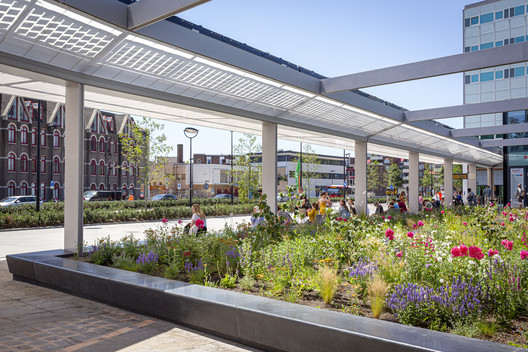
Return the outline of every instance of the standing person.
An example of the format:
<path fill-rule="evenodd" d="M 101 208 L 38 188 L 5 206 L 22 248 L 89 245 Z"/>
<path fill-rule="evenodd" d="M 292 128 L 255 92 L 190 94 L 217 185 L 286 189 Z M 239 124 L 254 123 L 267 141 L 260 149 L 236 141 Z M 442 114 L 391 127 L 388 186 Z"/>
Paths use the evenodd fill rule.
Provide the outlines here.
<path fill-rule="evenodd" d="M 524 190 L 520 183 L 518 186 L 516 196 L 517 200 L 519 204 L 519 208 L 522 208 L 523 204 L 524 196 Z"/>
<path fill-rule="evenodd" d="M 342 199 L 340 200 L 339 217 L 346 219 L 350 218 L 350 212 L 345 202 L 346 201 Z"/>
<path fill-rule="evenodd" d="M 475 206 L 475 202 L 476 200 L 475 193 L 470 189 L 472 188 L 468 188 L 467 191 L 468 191 L 467 200 L 469 206 Z"/>
<path fill-rule="evenodd" d="M 314 202 L 313 204 L 312 202 L 312 206 L 310 210 L 308 210 L 307 214 L 310 222 L 314 222 L 315 220 L 316 215 L 320 214 L 319 213 L 319 206 L 317 202 Z"/>
<path fill-rule="evenodd" d="M 190 233 L 193 234 L 207 233 L 207 228 L 206 217 L 204 213 L 198 204 L 193 204 L 192 207 L 192 212 L 193 214 L 191 218 L 190 229 Z"/>
<path fill-rule="evenodd" d="M 491 200 L 491 189 L 488 184 L 486 187 L 483 192 L 485 204 L 489 204 Z"/>
<path fill-rule="evenodd" d="M 326 209 L 327 207 L 331 207 L 332 203 L 331 203 L 328 195 L 327 192 L 323 191 L 318 201 L 319 206 L 320 210 L 320 214 L 326 214 Z"/>
<path fill-rule="evenodd" d="M 399 202 L 398 203 L 404 202 L 405 204 L 406 199 L 406 195 L 405 191 L 402 191 L 400 194 L 399 198 Z"/>
<path fill-rule="evenodd" d="M 357 215 L 357 210 L 355 209 L 355 205 L 353 200 L 352 199 L 348 199 L 347 204 L 348 207 L 350 211 L 351 216 L 352 215 Z"/>

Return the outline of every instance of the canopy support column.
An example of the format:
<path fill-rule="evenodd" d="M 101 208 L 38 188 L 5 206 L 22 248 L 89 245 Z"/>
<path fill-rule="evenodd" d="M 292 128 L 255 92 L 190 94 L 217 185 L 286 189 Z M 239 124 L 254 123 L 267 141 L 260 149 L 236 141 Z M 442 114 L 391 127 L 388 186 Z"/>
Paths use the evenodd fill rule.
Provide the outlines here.
<path fill-rule="evenodd" d="M 409 209 L 408 209 L 410 213 L 415 213 L 419 212 L 419 196 L 418 192 L 419 188 L 419 153 L 410 151 L 409 154 L 409 188 L 408 201 Z"/>
<path fill-rule="evenodd" d="M 356 139 L 355 144 L 355 163 L 354 167 L 355 171 L 355 206 L 357 210 L 358 214 L 367 214 L 367 209 L 368 205 L 367 200 L 367 142 L 357 141 Z"/>
<path fill-rule="evenodd" d="M 84 85 L 71 82 L 67 82 L 65 93 L 65 110 L 66 114 L 65 121 L 65 182 L 64 231 L 64 249 L 73 251 L 77 250 L 80 256 L 82 255 L 83 241 L 83 180 L 84 158 L 83 152 L 84 136 L 84 123 L 83 119 L 84 101 Z"/>
<path fill-rule="evenodd" d="M 453 159 L 449 159 L 445 158 L 444 161 L 444 207 L 451 207 L 453 204 Z"/>
<path fill-rule="evenodd" d="M 262 188 L 263 194 L 267 194 L 267 203 L 273 213 L 277 213 L 277 124 L 264 122 L 262 124 Z"/>
<path fill-rule="evenodd" d="M 468 179 L 467 185 L 468 183 L 468 188 L 472 188 L 471 189 L 475 194 L 476 196 L 477 192 L 477 184 L 476 173 L 477 173 L 476 169 L 476 165 L 475 163 L 471 163 L 469 164 L 468 165 Z"/>

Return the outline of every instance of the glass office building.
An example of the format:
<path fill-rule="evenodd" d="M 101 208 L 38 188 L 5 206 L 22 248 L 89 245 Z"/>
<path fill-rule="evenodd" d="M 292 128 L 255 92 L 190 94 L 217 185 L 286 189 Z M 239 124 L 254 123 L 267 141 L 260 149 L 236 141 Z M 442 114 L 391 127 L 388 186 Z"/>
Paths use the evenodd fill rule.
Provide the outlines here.
<path fill-rule="evenodd" d="M 528 0 L 488 0 L 468 5 L 464 9 L 463 31 L 464 35 L 463 48 L 464 52 L 470 52 L 509 45 L 514 45 L 528 41 Z M 473 71 L 464 72 L 464 103 L 468 104 L 489 102 L 510 99 L 524 98 L 528 97 L 528 62 L 514 64 Z M 502 174 L 505 199 L 511 199 L 518 183 L 528 186 L 528 145 L 519 146 L 503 146 L 504 160 Z M 464 128 L 473 128 L 525 123 L 527 122 L 527 110 L 513 111 L 464 117 Z M 498 139 L 527 138 L 527 133 L 513 133 L 509 134 L 487 135 L 478 137 L 482 139 Z"/>

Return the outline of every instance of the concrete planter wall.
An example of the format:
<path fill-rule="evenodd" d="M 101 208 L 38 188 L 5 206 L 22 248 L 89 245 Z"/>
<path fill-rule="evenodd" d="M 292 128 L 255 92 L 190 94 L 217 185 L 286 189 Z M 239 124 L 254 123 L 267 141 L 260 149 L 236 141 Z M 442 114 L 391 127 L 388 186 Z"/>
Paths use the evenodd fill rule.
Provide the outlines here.
<path fill-rule="evenodd" d="M 523 349 L 514 347 L 382 321 L 335 312 L 244 294 L 170 280 L 67 259 L 72 254 L 61 250 L 7 256 L 9 269 L 15 279 L 30 282 L 171 321 L 262 349 L 273 351 L 462 351 L 519 351 Z"/>

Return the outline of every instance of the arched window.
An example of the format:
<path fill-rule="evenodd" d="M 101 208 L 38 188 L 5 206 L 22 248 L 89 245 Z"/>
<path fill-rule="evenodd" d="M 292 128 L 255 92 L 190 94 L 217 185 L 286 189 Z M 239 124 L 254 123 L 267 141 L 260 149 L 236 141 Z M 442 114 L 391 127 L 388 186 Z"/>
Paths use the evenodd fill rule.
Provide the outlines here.
<path fill-rule="evenodd" d="M 53 159 L 53 173 L 57 174 L 60 173 L 60 158 L 57 156 L 56 155 Z"/>
<path fill-rule="evenodd" d="M 129 194 L 134 194 L 134 184 L 130 184 L 129 189 Z"/>
<path fill-rule="evenodd" d="M 134 176 L 135 172 L 135 168 L 134 163 L 131 163 L 130 166 L 130 176 Z"/>
<path fill-rule="evenodd" d="M 92 136 L 90 140 L 90 150 L 95 152 L 96 150 L 97 152 L 97 140 L 95 136 Z"/>
<path fill-rule="evenodd" d="M 97 167 L 97 164 L 95 160 L 93 158 L 90 164 L 90 175 L 96 175 L 97 169 L 96 171 Z"/>
<path fill-rule="evenodd" d="M 90 187 L 91 190 L 96 190 L 96 184 L 94 183 L 92 183 Z"/>
<path fill-rule="evenodd" d="M 104 137 L 100 137 L 99 140 L 99 152 L 104 153 L 105 151 L 105 139 Z"/>
<path fill-rule="evenodd" d="M 43 129 L 41 131 L 41 146 L 46 146 L 46 131 L 47 130 Z"/>
<path fill-rule="evenodd" d="M 15 143 L 16 141 L 16 126 L 13 124 L 9 124 L 8 129 L 8 143 Z"/>
<path fill-rule="evenodd" d="M 105 190 L 105 186 L 102 182 L 99 186 L 99 190 Z"/>
<path fill-rule="evenodd" d="M 119 142 L 115 141 L 113 143 L 114 154 L 117 154 L 118 150 L 118 143 Z"/>
<path fill-rule="evenodd" d="M 123 162 L 122 167 L 122 176 L 127 176 L 128 172 L 128 166 L 127 162 Z"/>
<path fill-rule="evenodd" d="M 46 173 L 46 158 L 44 155 L 42 158 L 41 156 L 40 165 L 40 169 L 41 173 Z"/>
<path fill-rule="evenodd" d="M 20 190 L 20 195 L 24 196 L 27 195 L 28 195 L 28 186 L 27 182 L 23 181 L 22 183 L 21 181 Z"/>
<path fill-rule="evenodd" d="M 105 175 L 105 162 L 102 160 L 100 160 L 99 165 L 99 175 Z"/>
<path fill-rule="evenodd" d="M 117 176 L 117 162 L 115 162 L 113 163 L 112 172 L 113 176 Z"/>
<path fill-rule="evenodd" d="M 26 154 L 22 154 L 20 158 L 20 171 L 23 172 L 28 172 L 28 155 Z"/>
<path fill-rule="evenodd" d="M 29 130 L 27 126 L 23 125 L 20 129 L 20 134 L 21 144 L 28 144 L 28 140 Z"/>
<path fill-rule="evenodd" d="M 37 144 L 37 128 L 32 128 L 31 133 L 31 144 L 34 146 L 38 145 Z"/>
<path fill-rule="evenodd" d="M 8 156 L 8 171 L 12 172 L 16 171 L 15 163 L 16 157 L 17 156 L 13 153 L 9 153 Z"/>
<path fill-rule="evenodd" d="M 7 116 L 8 116 L 8 119 L 15 120 L 17 119 L 16 110 L 16 104 L 13 104 L 10 109 Z"/>
<path fill-rule="evenodd" d="M 53 133 L 53 147 L 59 148 L 60 146 L 60 132 L 57 130 L 56 129 Z"/>
<path fill-rule="evenodd" d="M 46 189 L 46 185 L 45 183 L 41 183 L 40 192 L 41 193 L 40 196 L 41 200 L 44 201 L 46 197 L 45 198 Z"/>
<path fill-rule="evenodd" d="M 13 181 L 9 181 L 8 184 L 8 194 L 6 195 L 10 196 L 14 196 L 15 194 L 16 185 L 15 184 Z"/>
<path fill-rule="evenodd" d="M 59 183 L 55 181 L 54 184 L 53 195 L 53 199 L 59 200 L 60 198 L 60 185 Z"/>

